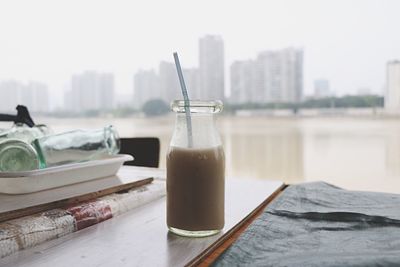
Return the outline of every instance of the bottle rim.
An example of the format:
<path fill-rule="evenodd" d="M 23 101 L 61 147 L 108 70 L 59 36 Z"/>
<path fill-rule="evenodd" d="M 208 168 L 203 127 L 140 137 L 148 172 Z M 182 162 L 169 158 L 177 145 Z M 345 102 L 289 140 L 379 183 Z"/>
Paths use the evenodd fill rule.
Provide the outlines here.
<path fill-rule="evenodd" d="M 105 139 L 104 137 L 106 147 L 107 147 L 109 151 L 108 151 L 110 155 L 114 155 L 119 153 L 121 146 L 120 138 L 118 132 L 114 126 L 113 125 L 109 125 L 105 127 L 104 126 L 104 131 Z"/>
<path fill-rule="evenodd" d="M 0 155 L 1 153 L 0 161 L 0 165 L 3 166 L 4 160 L 11 155 L 8 154 L 11 153 L 15 153 L 16 150 L 22 151 L 25 154 L 37 159 L 38 158 L 38 154 L 36 150 L 35 150 L 33 146 L 21 140 L 17 139 L 9 138 L 11 139 L 7 139 L 0 141 Z M 34 169 L 38 169 L 40 168 L 40 164 L 39 160 L 35 160 L 34 162 L 31 162 L 31 167 L 34 167 Z M 3 167 L 0 167 L 0 170 L 3 170 Z M 22 171 L 26 171 L 28 170 L 24 170 Z"/>
<path fill-rule="evenodd" d="M 186 112 L 186 108 L 189 108 L 190 113 L 220 113 L 223 109 L 223 105 L 222 101 L 218 100 L 189 100 L 189 101 L 188 105 L 184 100 L 175 100 L 171 102 L 171 107 L 172 111 L 179 113 L 184 113 Z"/>

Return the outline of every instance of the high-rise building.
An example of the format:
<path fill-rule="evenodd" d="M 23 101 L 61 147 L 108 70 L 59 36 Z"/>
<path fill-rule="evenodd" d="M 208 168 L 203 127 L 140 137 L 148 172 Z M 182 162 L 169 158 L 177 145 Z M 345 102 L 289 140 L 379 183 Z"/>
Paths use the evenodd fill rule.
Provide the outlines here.
<path fill-rule="evenodd" d="M 257 99 L 255 98 L 256 92 L 256 63 L 252 60 L 248 60 L 244 61 L 234 61 L 230 68 L 231 92 L 230 102 L 237 104 L 242 103 L 246 103 L 257 102 Z"/>
<path fill-rule="evenodd" d="M 30 81 L 23 89 L 21 95 L 21 103 L 24 104 L 29 107 L 32 112 L 48 112 L 49 110 L 49 94 L 47 85 L 43 83 Z"/>
<path fill-rule="evenodd" d="M 77 103 L 77 99 L 74 99 L 74 96 L 71 89 L 70 88 L 64 91 L 64 99 L 63 97 L 64 105 L 64 109 L 66 110 L 73 111 L 76 110 L 72 107 L 74 107 L 74 103 Z"/>
<path fill-rule="evenodd" d="M 330 95 L 330 85 L 328 80 L 324 79 L 318 79 L 314 81 L 314 97 L 316 98 L 320 98 L 329 97 Z"/>
<path fill-rule="evenodd" d="M 256 60 L 238 61 L 234 62 L 231 66 L 231 101 L 234 103 L 244 103 L 248 102 L 255 103 L 275 103 L 279 102 L 296 103 L 302 100 L 303 86 L 303 54 L 302 50 L 288 48 L 283 50 L 273 51 L 266 51 L 259 54 Z"/>
<path fill-rule="evenodd" d="M 72 76 L 71 81 L 71 87 L 73 103 L 72 110 L 76 112 L 92 110 L 96 110 L 99 106 L 98 95 L 97 89 L 96 76 L 94 72 L 86 72 L 82 74 L 76 74 Z"/>
<path fill-rule="evenodd" d="M 114 75 L 110 73 L 102 73 L 104 74 L 100 74 L 98 78 L 99 80 L 98 88 L 99 92 L 99 103 L 100 109 L 106 110 L 110 110 L 114 108 L 115 95 L 114 90 Z"/>
<path fill-rule="evenodd" d="M 158 76 L 154 70 L 139 70 L 134 76 L 134 104 L 139 108 L 148 101 L 152 99 L 157 99 L 161 98 L 160 92 L 160 88 Z"/>
<path fill-rule="evenodd" d="M 21 89 L 23 86 L 23 84 L 17 81 L 13 80 L 8 80 L 0 83 L 0 111 L 3 112 L 11 113 L 15 113 L 15 110 L 16 106 L 21 103 L 19 103 L 20 99 L 20 93 Z"/>
<path fill-rule="evenodd" d="M 259 54 L 257 60 L 257 64 L 261 75 L 260 79 L 263 84 L 263 91 L 260 95 L 262 94 L 264 102 L 283 102 L 296 103 L 302 100 L 303 86 L 303 52 L 304 51 L 292 48 L 286 48 L 286 49 L 274 51 L 266 51 Z"/>
<path fill-rule="evenodd" d="M 80 74 L 72 75 L 70 87 L 71 85 L 70 91 L 65 93 L 65 109 L 77 112 L 95 110 L 108 110 L 113 108 L 114 104 L 114 78 L 113 74 L 107 73 L 100 73 L 93 71 L 87 71 Z"/>
<path fill-rule="evenodd" d="M 176 99 L 182 99 L 182 95 L 178 77 L 175 65 L 171 62 L 161 61 L 159 67 L 159 71 L 158 75 L 154 70 L 149 70 L 147 71 L 141 70 L 136 73 L 134 77 L 134 102 L 137 107 L 141 107 L 146 101 L 153 99 L 161 99 L 167 104 Z M 194 68 L 192 69 L 185 69 L 184 67 L 183 72 L 185 83 L 191 99 L 198 99 L 199 95 L 198 70 Z"/>
<path fill-rule="evenodd" d="M 176 68 L 174 64 L 169 62 L 161 61 L 159 67 L 159 89 L 158 94 L 159 98 L 163 99 L 165 102 L 169 104 L 172 100 L 179 98 L 180 98 L 180 91 L 179 80 L 177 74 Z M 185 79 L 186 81 L 186 76 Z"/>
<path fill-rule="evenodd" d="M 222 38 L 218 36 L 207 35 L 199 40 L 199 68 L 184 68 L 182 69 L 185 82 L 188 92 L 190 98 L 203 100 L 212 99 L 224 99 L 224 46 Z M 182 94 L 175 64 L 169 62 L 164 61 L 160 62 L 158 74 L 153 70 L 146 71 L 142 70 L 138 71 L 134 76 L 134 102 L 137 107 L 141 107 L 148 100 L 157 98 L 169 103 L 175 99 L 182 99 Z"/>
<path fill-rule="evenodd" d="M 199 40 L 199 72 L 200 92 L 199 98 L 204 99 L 224 99 L 224 78 L 225 80 L 224 71 L 224 42 L 220 36 L 211 35 L 207 35 Z"/>
<path fill-rule="evenodd" d="M 400 111 L 400 61 L 396 60 L 395 61 L 391 61 L 387 63 L 387 85 L 385 99 L 385 108 L 388 110 L 396 111 Z"/>
<path fill-rule="evenodd" d="M 0 82 L 0 111 L 5 112 L 14 113 L 16 106 L 20 104 L 27 106 L 30 112 L 49 112 L 49 95 L 47 85 L 43 83 L 30 81 L 28 84 L 12 80 Z"/>
<path fill-rule="evenodd" d="M 187 88 L 190 99 L 197 100 L 201 100 L 201 90 L 199 82 L 199 70 L 196 68 L 185 68 L 182 70 L 184 76 L 186 87 Z M 177 97 L 177 99 L 183 99 L 180 87 L 179 88 L 179 93 Z"/>

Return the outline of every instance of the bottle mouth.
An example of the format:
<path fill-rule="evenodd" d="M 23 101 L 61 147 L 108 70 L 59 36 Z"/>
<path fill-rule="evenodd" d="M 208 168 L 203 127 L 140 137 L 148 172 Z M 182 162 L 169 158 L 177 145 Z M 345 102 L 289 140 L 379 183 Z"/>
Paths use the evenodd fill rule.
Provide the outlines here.
<path fill-rule="evenodd" d="M 38 169 L 40 168 L 40 164 L 37 153 L 34 148 L 30 145 L 20 140 L 16 139 L 8 139 L 0 142 L 0 171 L 12 172 L 15 171 L 26 171 Z"/>
<path fill-rule="evenodd" d="M 115 155 L 119 153 L 121 145 L 119 135 L 115 128 L 111 125 L 105 127 L 104 130 L 106 146 L 107 146 L 110 155 Z"/>
<path fill-rule="evenodd" d="M 223 105 L 222 101 L 218 100 L 211 100 L 207 101 L 197 100 L 191 100 L 187 103 L 183 100 L 175 100 L 171 102 L 171 107 L 172 111 L 179 113 L 185 113 L 187 108 L 189 108 L 190 113 L 220 113 L 223 109 Z"/>

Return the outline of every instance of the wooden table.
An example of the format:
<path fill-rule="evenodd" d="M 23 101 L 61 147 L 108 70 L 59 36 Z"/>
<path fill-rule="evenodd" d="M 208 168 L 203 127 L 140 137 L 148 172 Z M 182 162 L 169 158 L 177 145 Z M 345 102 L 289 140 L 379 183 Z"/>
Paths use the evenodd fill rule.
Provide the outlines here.
<path fill-rule="evenodd" d="M 242 228 L 254 214 L 284 186 L 281 181 L 245 180 L 226 178 L 226 204 L 225 217 L 226 223 L 223 232 L 217 235 L 205 238 L 186 238 L 177 236 L 168 232 L 165 220 L 165 198 L 154 201 L 120 216 L 63 237 L 45 243 L 36 247 L 19 252 L 0 260 L 0 266 L 75 266 L 178 266 L 199 264 L 209 255 L 224 243 L 229 241 L 238 229 Z"/>

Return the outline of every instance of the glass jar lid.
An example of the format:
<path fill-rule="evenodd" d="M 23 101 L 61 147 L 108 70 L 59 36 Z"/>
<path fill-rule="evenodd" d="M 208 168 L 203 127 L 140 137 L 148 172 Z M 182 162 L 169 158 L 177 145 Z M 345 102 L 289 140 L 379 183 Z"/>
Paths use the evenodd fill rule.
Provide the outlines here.
<path fill-rule="evenodd" d="M 218 100 L 209 100 L 205 101 L 199 100 L 190 100 L 188 105 L 185 105 L 185 101 L 183 100 L 176 100 L 172 101 L 171 106 L 172 111 L 179 113 L 185 113 L 185 108 L 188 107 L 191 113 L 217 113 L 221 112 L 223 108 L 223 104 L 222 101 Z"/>

